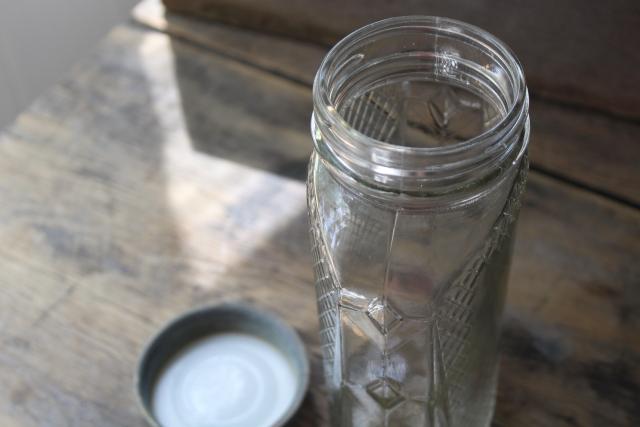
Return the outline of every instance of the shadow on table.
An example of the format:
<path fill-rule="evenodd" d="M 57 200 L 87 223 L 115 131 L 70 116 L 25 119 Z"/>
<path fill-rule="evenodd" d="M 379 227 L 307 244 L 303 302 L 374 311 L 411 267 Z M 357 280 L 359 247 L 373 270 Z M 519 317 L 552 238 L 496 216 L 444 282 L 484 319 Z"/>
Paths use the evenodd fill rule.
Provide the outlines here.
<path fill-rule="evenodd" d="M 235 62 L 212 54 L 203 54 L 201 49 L 172 38 L 171 46 L 174 59 L 176 83 L 185 127 L 191 144 L 196 151 L 217 158 L 302 181 L 306 176 L 307 163 L 312 149 L 309 127 L 311 106 L 309 90 Z M 279 218 L 283 213 L 275 206 L 271 209 L 265 207 L 270 201 L 273 180 L 266 179 L 263 188 L 234 192 L 233 182 L 226 191 L 243 199 L 225 207 L 227 217 L 220 218 L 220 226 L 225 229 L 225 242 L 232 246 L 246 246 L 252 249 L 237 263 L 225 269 L 224 276 L 211 275 L 212 285 L 199 287 L 191 296 L 193 306 L 238 300 L 276 313 L 297 329 L 306 344 L 311 358 L 311 386 L 300 410 L 287 426 L 294 427 L 318 427 L 327 425 L 324 394 L 320 391 L 321 375 L 318 348 L 317 320 L 308 237 L 308 227 L 303 192 L 300 200 L 292 201 L 301 206 L 299 212 L 288 219 Z M 238 223 L 240 216 L 250 222 L 265 221 L 280 225 L 266 236 L 259 233 L 240 243 L 243 225 Z M 238 173 L 253 173 L 239 167 Z M 254 224 L 246 224 L 251 231 Z"/>
<path fill-rule="evenodd" d="M 179 89 L 185 123 L 193 146 L 197 151 L 295 179 L 305 179 L 306 168 L 312 148 L 309 126 L 312 109 L 309 89 L 235 61 L 215 54 L 204 54 L 201 48 L 194 47 L 178 40 L 172 39 L 177 85 Z"/>

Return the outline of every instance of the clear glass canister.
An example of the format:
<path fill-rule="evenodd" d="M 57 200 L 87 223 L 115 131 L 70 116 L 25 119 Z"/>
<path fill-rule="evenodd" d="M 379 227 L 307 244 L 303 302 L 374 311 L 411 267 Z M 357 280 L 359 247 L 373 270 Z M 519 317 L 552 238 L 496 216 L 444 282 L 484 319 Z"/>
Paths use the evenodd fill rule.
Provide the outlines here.
<path fill-rule="evenodd" d="M 314 82 L 312 132 L 315 148 L 308 173 L 308 198 L 325 374 L 331 401 L 332 424 L 338 426 L 486 427 L 490 424 L 495 401 L 499 334 L 515 225 L 528 168 L 526 153 L 529 136 L 528 97 L 521 66 L 511 51 L 498 39 L 477 27 L 449 19 L 429 17 L 401 17 L 381 21 L 359 29 L 338 43 L 323 60 Z"/>

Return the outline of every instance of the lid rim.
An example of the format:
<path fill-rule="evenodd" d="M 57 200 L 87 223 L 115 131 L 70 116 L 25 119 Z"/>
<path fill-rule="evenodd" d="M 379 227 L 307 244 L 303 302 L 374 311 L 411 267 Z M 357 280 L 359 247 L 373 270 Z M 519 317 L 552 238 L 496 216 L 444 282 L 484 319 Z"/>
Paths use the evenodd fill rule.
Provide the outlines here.
<path fill-rule="evenodd" d="M 151 398 L 161 371 L 171 359 L 188 345 L 202 338 L 224 332 L 243 332 L 265 340 L 282 352 L 291 363 L 297 383 L 295 387 L 295 395 L 286 410 L 274 422 L 273 427 L 282 427 L 293 417 L 300 407 L 307 393 L 310 380 L 310 367 L 307 349 L 296 330 L 277 315 L 242 302 L 235 302 L 200 307 L 189 310 L 168 321 L 147 341 L 139 357 L 133 381 L 138 405 L 147 423 L 153 427 L 162 427 L 154 416 L 151 405 Z M 256 321 L 257 330 L 244 329 L 240 322 L 215 326 L 222 317 L 234 314 L 241 321 Z M 198 320 L 211 319 L 212 327 L 209 332 L 198 328 Z M 162 346 L 167 344 L 167 340 L 181 343 L 163 354 Z M 283 349 L 273 338 L 279 338 L 287 343 L 287 348 Z M 260 334 L 259 330 L 272 333 Z M 189 327 L 194 334 L 180 332 L 189 332 Z"/>

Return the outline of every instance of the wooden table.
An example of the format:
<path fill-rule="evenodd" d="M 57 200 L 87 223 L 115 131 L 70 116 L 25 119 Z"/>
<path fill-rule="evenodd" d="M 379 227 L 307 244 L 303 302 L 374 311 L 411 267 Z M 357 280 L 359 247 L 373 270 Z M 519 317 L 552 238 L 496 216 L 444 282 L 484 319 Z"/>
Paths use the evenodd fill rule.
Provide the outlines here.
<path fill-rule="evenodd" d="M 274 311 L 297 328 L 310 350 L 313 368 L 311 390 L 292 426 L 325 426 L 327 418 L 320 371 L 315 301 L 307 234 L 304 175 L 311 144 L 308 127 L 311 108 L 310 81 L 325 49 L 285 39 L 177 17 L 166 18 L 158 3 L 148 0 L 136 9 L 134 20 L 116 28 L 95 52 L 75 68 L 69 77 L 46 93 L 0 136 L 0 419 L 0 426 L 144 426 L 133 392 L 133 376 L 138 355 L 147 339 L 168 320 L 194 306 L 239 300 Z M 506 314 L 504 351 L 495 426 L 640 426 L 640 125 L 609 115 L 582 111 L 533 99 L 532 170 L 520 220 Z"/>

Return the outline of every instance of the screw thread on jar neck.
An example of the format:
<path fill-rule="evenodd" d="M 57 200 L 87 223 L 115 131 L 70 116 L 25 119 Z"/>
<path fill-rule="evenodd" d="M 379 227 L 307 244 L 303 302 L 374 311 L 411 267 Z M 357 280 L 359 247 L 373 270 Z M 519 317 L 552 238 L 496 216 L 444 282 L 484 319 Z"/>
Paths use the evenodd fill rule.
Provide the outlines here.
<path fill-rule="evenodd" d="M 416 16 L 392 18 L 371 24 L 352 33 L 336 45 L 324 59 L 314 81 L 312 133 L 317 153 L 332 169 L 354 181 L 379 191 L 421 196 L 447 194 L 491 179 L 521 159 L 528 143 L 528 96 L 521 65 L 507 46 L 490 34 L 474 26 L 445 18 Z"/>

